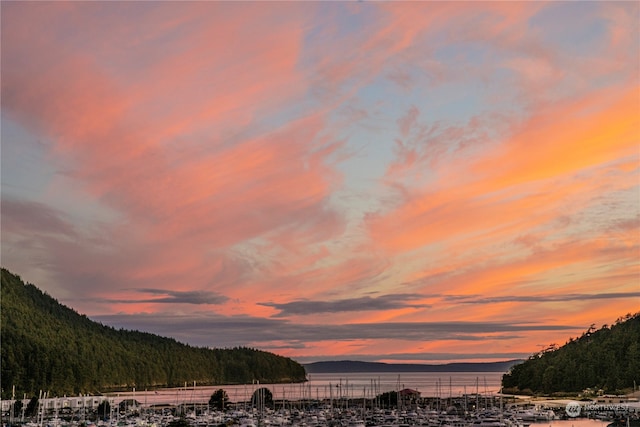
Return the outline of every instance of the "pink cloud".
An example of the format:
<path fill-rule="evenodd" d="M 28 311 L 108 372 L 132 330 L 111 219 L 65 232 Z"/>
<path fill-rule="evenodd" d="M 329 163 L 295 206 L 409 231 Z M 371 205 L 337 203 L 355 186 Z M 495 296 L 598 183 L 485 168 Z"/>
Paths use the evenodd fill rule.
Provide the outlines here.
<path fill-rule="evenodd" d="M 633 94 L 638 88 L 625 86 L 606 91 L 596 92 L 576 101 L 556 105 L 528 120 L 496 154 L 478 163 L 475 171 L 481 174 L 492 173 L 497 175 L 497 179 L 504 180 L 499 186 L 505 186 L 549 178 L 575 172 L 592 166 L 605 163 L 637 153 L 637 131 L 640 121 L 636 113 L 637 103 Z"/>
<path fill-rule="evenodd" d="M 415 124 L 419 114 L 419 110 L 413 105 L 407 112 L 405 116 L 401 117 L 398 121 L 398 124 L 400 128 L 400 132 L 403 137 L 407 137 L 412 128 Z"/>
<path fill-rule="evenodd" d="M 551 192 L 547 180 L 565 180 L 590 168 L 603 167 L 614 160 L 632 156 L 637 150 L 637 140 L 633 132 L 638 126 L 638 119 L 634 111 L 634 98 L 628 88 L 617 88 L 607 93 L 591 95 L 581 100 L 560 104 L 538 115 L 533 116 L 499 144 L 471 158 L 458 156 L 448 163 L 436 164 L 437 180 L 429 182 L 426 188 L 404 188 L 405 202 L 386 213 L 372 214 L 368 218 L 373 240 L 393 250 L 408 250 L 439 241 L 479 232 L 485 233 L 497 227 L 502 228 L 510 223 L 517 224 L 530 217 L 538 224 L 551 220 L 558 213 L 549 207 L 559 204 L 574 194 L 590 194 L 591 186 L 579 180 L 570 183 L 572 187 L 560 187 Z M 423 155 L 422 162 L 411 169 L 417 169 L 432 159 Z M 460 174 L 460 170 L 466 170 L 467 174 Z M 418 141 L 427 146 L 427 141 Z"/>
<path fill-rule="evenodd" d="M 100 3 L 10 3 L 3 6 L 3 115 L 27 128 L 50 148 L 49 159 L 76 187 L 70 188 L 55 179 L 45 191 L 78 200 L 86 198 L 114 212 L 111 222 L 73 222 L 74 214 L 63 215 L 43 203 L 2 206 L 14 260 L 34 260 L 68 290 L 61 298 L 88 296 L 73 306 L 87 311 L 160 312 L 163 302 L 101 304 L 96 297 L 119 301 L 131 296 L 132 287 L 221 296 L 217 314 L 271 316 L 274 308 L 255 305 L 270 299 L 282 303 L 299 298 L 334 300 L 388 294 L 398 289 L 424 294 L 423 308 L 403 307 L 377 313 L 300 316 L 305 324 L 349 324 L 399 321 L 418 322 L 436 318 L 521 320 L 536 310 L 546 310 L 544 321 L 587 321 L 585 312 L 558 313 L 558 302 L 499 301 L 490 312 L 467 304 L 456 304 L 442 295 L 529 295 L 540 288 L 553 295 L 576 290 L 579 285 L 594 292 L 606 285 L 625 292 L 637 271 L 637 211 L 626 212 L 638 175 L 637 75 L 626 66 L 628 53 L 637 51 L 637 6 L 601 6 L 610 20 L 603 52 L 569 58 L 528 23 L 546 3 L 387 3 L 332 5 L 221 3 L 123 3 L 115 7 Z M 354 123 L 377 131 L 375 153 L 382 178 L 376 192 L 352 197 L 354 207 L 338 201 L 352 170 L 339 171 L 338 166 L 351 155 L 358 132 Z M 464 89 L 485 85 L 474 111 L 452 118 L 438 115 L 439 103 L 420 103 L 421 91 L 461 83 Z M 311 340 L 306 351 L 381 351 L 381 341 L 364 339 L 330 345 Z M 509 344 L 531 349 L 530 339 L 546 339 L 543 332 L 523 332 Z M 429 351 L 466 350 L 454 339 L 424 345 Z M 486 57 L 477 64 L 456 51 L 479 46 Z M 343 20 L 325 26 L 313 21 L 325 12 Z M 411 353 L 416 343 L 384 341 Z M 403 93 L 387 93 L 387 79 L 400 84 Z M 481 347 L 488 350 L 501 341 L 493 335 Z M 595 301 L 583 301 L 575 307 L 596 310 Z M 183 300 L 174 309 L 188 314 L 192 308 Z M 346 31 L 338 22 L 358 24 L 357 32 Z M 507 76 L 495 90 L 497 68 Z M 622 311 L 627 302 L 615 300 L 609 306 Z M 369 205 L 380 209 L 360 218 Z M 375 95 L 383 100 L 373 106 L 368 100 Z M 365 167 L 353 161 L 344 169 Z M 387 137 L 390 125 L 399 137 Z"/>
<path fill-rule="evenodd" d="M 102 9 L 94 4 L 38 7 L 26 4 L 13 7 L 14 20 L 3 28 L 3 36 L 15 41 L 7 50 L 3 77 L 3 106 L 14 119 L 41 132 L 51 142 L 52 152 L 73 167 L 67 172 L 84 183 L 89 193 L 122 214 L 120 223 L 110 226 L 113 239 L 109 244 L 119 255 L 111 256 L 111 267 L 119 267 L 136 282 L 164 279 L 167 284 L 184 272 L 193 277 L 193 272 L 221 256 L 216 252 L 280 228 L 311 244 L 342 231 L 340 216 L 326 204 L 328 197 L 341 180 L 330 159 L 342 147 L 325 130 L 324 116 L 300 111 L 299 118 L 284 126 L 263 124 L 258 116 L 308 90 L 297 67 L 303 22 L 295 19 L 272 26 L 281 21 L 280 8 L 229 6 L 222 25 L 211 26 L 201 13 L 221 13 L 218 3 L 180 8 L 181 16 L 171 16 L 171 5 L 149 6 L 154 18 L 142 21 L 138 34 L 117 25 L 120 17 L 110 14 L 105 17 L 117 30 L 113 32 L 95 31 L 87 20 Z M 37 22 L 50 20 L 66 27 L 52 27 L 52 37 L 38 38 L 18 23 L 28 21 Z M 89 53 L 81 46 L 64 46 L 65 28 L 75 27 L 86 31 L 85 43 L 95 49 Z M 166 47 L 176 55 L 156 55 L 151 47 L 163 48 L 160 40 L 168 30 L 184 34 L 180 42 Z M 61 259 L 65 253 L 74 258 L 86 250 L 65 242 L 56 242 L 59 265 L 70 265 L 75 261 Z M 114 276 L 110 268 L 97 268 L 99 254 L 91 250 L 81 255 L 87 268 L 98 275 Z M 128 64 L 126 74 L 104 62 L 110 59 Z M 20 60 L 23 51 L 30 51 L 29 61 Z M 229 45 L 228 34 L 234 34 L 234 45 Z M 286 8 L 290 18 L 298 8 Z M 209 275 L 215 276 L 215 269 L 205 268 Z"/>

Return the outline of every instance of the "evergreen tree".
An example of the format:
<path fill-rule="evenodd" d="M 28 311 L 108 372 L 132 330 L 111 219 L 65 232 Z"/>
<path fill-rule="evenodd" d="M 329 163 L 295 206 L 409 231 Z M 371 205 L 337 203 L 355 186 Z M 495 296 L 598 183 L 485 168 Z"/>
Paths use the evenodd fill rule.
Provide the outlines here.
<path fill-rule="evenodd" d="M 209 407 L 218 410 L 223 411 L 226 407 L 229 398 L 225 390 L 221 389 L 217 389 L 211 396 L 209 400 Z"/>
<path fill-rule="evenodd" d="M 262 411 L 266 408 L 270 408 L 273 407 L 273 397 L 272 393 L 269 389 L 265 387 L 261 387 L 254 391 L 252 396 L 251 403 L 252 407 L 256 408 L 260 411 Z"/>
<path fill-rule="evenodd" d="M 14 418 L 20 417 L 23 408 L 23 404 L 22 400 L 18 399 L 14 402 L 14 403 L 12 407 L 13 411 L 13 414 Z"/>
<path fill-rule="evenodd" d="M 388 391 L 390 392 L 385 392 L 381 394 L 377 397 L 377 399 L 383 407 L 388 408 L 392 408 L 397 407 L 398 403 L 398 393 L 395 391 Z"/>
<path fill-rule="evenodd" d="M 39 398 L 35 396 L 33 396 L 28 403 L 25 412 L 25 416 L 27 417 L 31 417 L 36 415 L 37 414 Z"/>
<path fill-rule="evenodd" d="M 625 388 L 631 388 L 640 376 L 640 313 L 619 318 L 613 326 L 604 325 L 600 330 L 593 325 L 577 339 L 570 339 L 562 348 L 553 345 L 539 353 L 533 355 L 526 361 L 512 367 L 508 373 L 503 376 L 502 384 L 505 391 L 517 393 L 528 392 L 535 393 L 578 392 L 588 388 L 602 389 L 608 392 L 616 393 Z"/>
<path fill-rule="evenodd" d="M 98 405 L 97 410 L 97 414 L 100 419 L 105 420 L 109 418 L 110 416 L 111 410 L 111 406 L 108 400 L 104 400 Z"/>
<path fill-rule="evenodd" d="M 149 333 L 111 328 L 95 322 L 63 305 L 31 284 L 24 284 L 19 277 L 2 268 L 1 276 L 0 345 L 1 360 L 0 371 L 2 383 L 16 387 L 16 392 L 33 394 L 46 389 L 53 395 L 93 393 L 117 389 L 169 386 L 179 386 L 187 382 L 205 385 L 250 383 L 253 379 L 271 383 L 303 382 L 306 378 L 305 368 L 291 359 L 250 348 L 218 349 L 197 348 Z M 12 387 L 4 387 L 2 398 L 8 398 Z"/>

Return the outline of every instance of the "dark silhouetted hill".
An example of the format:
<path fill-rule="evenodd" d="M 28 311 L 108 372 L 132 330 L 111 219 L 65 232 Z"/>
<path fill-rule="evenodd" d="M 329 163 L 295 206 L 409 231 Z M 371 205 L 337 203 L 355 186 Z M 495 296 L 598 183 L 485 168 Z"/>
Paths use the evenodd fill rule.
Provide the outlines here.
<path fill-rule="evenodd" d="M 251 383 L 254 379 L 264 383 L 299 382 L 305 380 L 306 374 L 303 366 L 290 359 L 266 352 L 247 348 L 223 349 L 211 349 L 188 346 L 172 339 L 138 331 L 118 330 L 93 321 L 60 303 L 31 284 L 25 284 L 18 276 L 2 268 L 1 277 L 1 377 L 3 398 L 10 394 L 14 385 L 17 396 L 24 394 L 37 395 L 40 389 L 56 395 L 103 391 L 112 389 L 178 386 L 195 381 L 200 385 Z"/>
<path fill-rule="evenodd" d="M 593 324 L 580 338 L 570 340 L 560 348 L 553 343 L 547 349 L 533 355 L 523 363 L 515 366 L 504 376 L 502 382 L 505 392 L 514 393 L 541 393 L 548 394 L 564 392 L 580 392 L 589 388 L 614 393 L 633 387 L 640 377 L 640 312 L 633 315 L 629 314 L 620 318 L 611 326 L 604 325 L 601 329 L 596 329 Z"/>

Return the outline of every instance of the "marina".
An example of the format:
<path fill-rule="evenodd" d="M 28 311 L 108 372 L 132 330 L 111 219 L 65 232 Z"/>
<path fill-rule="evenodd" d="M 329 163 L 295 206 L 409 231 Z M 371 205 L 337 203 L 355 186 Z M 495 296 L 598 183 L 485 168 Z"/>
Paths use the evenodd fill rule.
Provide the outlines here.
<path fill-rule="evenodd" d="M 557 425 L 567 418 L 565 401 L 534 401 L 523 397 L 505 396 L 499 393 L 501 373 L 421 373 L 402 375 L 386 373 L 371 378 L 371 374 L 354 374 L 339 376 L 332 374 L 317 374 L 309 376 L 309 381 L 299 384 L 253 384 L 217 386 L 199 386 L 195 384 L 174 388 L 89 395 L 52 397 L 41 391 L 35 415 L 27 416 L 26 411 L 30 399 L 23 399 L 20 412 L 14 409 L 14 400 L 2 401 L 3 426 L 22 425 L 29 427 L 71 427 L 75 426 L 140 427 L 278 426 L 402 427 L 407 426 L 452 427 L 523 427 L 541 425 Z M 606 407 L 606 411 L 584 411 L 582 418 L 568 418 L 575 422 L 591 419 L 603 426 L 615 421 L 635 427 L 640 409 L 636 401 L 630 404 Z M 223 411 L 209 404 L 213 394 L 222 389 L 228 398 Z"/>

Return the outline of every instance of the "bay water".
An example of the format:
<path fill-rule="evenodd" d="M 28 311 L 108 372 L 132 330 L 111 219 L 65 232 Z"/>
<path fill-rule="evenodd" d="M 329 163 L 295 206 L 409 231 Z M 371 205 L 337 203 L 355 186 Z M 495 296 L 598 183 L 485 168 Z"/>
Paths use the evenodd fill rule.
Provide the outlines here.
<path fill-rule="evenodd" d="M 250 400 L 254 391 L 262 387 L 269 388 L 275 400 L 306 400 L 340 398 L 353 399 L 372 398 L 381 393 L 406 389 L 412 389 L 421 393 L 422 397 L 455 397 L 475 393 L 482 395 L 490 395 L 499 392 L 503 372 L 439 372 L 365 373 L 323 373 L 309 374 L 307 383 L 283 384 L 262 384 L 256 381 L 251 384 L 234 385 L 200 386 L 186 383 L 183 387 L 152 390 L 135 390 L 109 394 L 116 402 L 131 398 L 138 400 L 142 405 L 193 403 L 206 403 L 214 392 L 219 389 L 225 390 L 231 402 L 245 402 Z"/>

